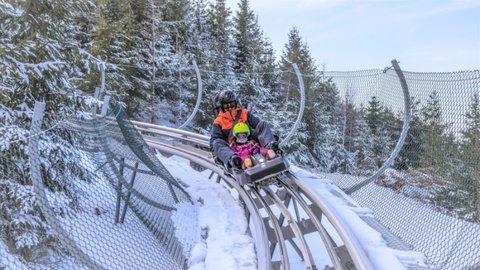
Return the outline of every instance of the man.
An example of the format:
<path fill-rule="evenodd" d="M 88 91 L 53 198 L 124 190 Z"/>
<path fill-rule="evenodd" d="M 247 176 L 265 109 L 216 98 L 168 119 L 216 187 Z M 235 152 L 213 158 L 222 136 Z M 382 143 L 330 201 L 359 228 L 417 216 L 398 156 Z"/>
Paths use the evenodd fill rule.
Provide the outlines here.
<path fill-rule="evenodd" d="M 214 156 L 221 160 L 225 166 L 227 166 L 242 169 L 242 161 L 240 157 L 236 155 L 229 145 L 233 139 L 233 126 L 237 123 L 246 123 L 252 131 L 251 136 L 256 141 L 262 146 L 277 151 L 278 149 L 278 143 L 267 123 L 255 116 L 245 108 L 242 108 L 240 104 L 232 91 L 224 90 L 217 94 L 214 99 L 214 106 L 217 116 L 214 121 L 211 131 L 210 148 Z"/>

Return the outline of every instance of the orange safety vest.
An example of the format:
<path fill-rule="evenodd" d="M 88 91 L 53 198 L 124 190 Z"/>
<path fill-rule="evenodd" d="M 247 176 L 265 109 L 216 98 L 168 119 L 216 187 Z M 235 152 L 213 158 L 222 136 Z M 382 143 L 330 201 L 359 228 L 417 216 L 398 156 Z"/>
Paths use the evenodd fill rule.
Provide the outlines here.
<path fill-rule="evenodd" d="M 222 130 L 228 130 L 232 129 L 234 120 L 235 120 L 236 116 L 240 109 L 238 109 L 228 112 L 222 112 L 224 111 L 219 112 L 216 118 L 212 124 L 216 124 L 220 125 Z M 242 123 L 247 123 L 248 119 L 247 114 L 248 116 L 248 109 L 242 109 L 242 111 L 240 117 L 237 122 L 237 123 L 244 122 Z"/>

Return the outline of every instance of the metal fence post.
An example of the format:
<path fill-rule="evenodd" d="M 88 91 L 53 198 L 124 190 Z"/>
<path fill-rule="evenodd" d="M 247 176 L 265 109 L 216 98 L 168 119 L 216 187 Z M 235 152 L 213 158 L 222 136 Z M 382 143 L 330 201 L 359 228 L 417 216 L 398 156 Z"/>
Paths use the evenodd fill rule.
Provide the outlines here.
<path fill-rule="evenodd" d="M 118 179 L 118 183 L 116 188 L 117 194 L 116 204 L 115 211 L 115 215 L 114 222 L 115 224 L 119 223 L 120 208 L 121 200 L 122 184 L 120 179 Z M 120 173 L 123 177 L 124 170 L 124 167 L 125 159 L 122 157 L 120 160 Z"/>
<path fill-rule="evenodd" d="M 138 161 L 136 162 L 135 163 L 134 170 L 133 170 L 130 182 L 130 186 L 127 193 L 124 204 L 124 206 L 121 217 L 120 218 L 120 223 L 124 223 L 125 216 L 127 211 L 127 209 L 131 194 L 131 189 L 133 189 L 134 182 L 136 177 L 137 170 L 139 165 Z"/>

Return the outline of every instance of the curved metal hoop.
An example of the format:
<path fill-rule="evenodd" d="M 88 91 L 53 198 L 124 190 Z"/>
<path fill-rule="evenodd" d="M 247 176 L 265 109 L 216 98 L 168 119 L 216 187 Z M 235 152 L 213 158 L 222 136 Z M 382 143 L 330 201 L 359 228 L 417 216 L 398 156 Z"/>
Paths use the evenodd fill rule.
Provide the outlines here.
<path fill-rule="evenodd" d="M 394 149 L 389 157 L 382 166 L 373 175 L 361 182 L 356 184 L 350 188 L 344 189 L 344 193 L 351 194 L 367 184 L 373 181 L 381 175 L 393 162 L 398 155 L 401 149 L 402 148 L 408 132 L 411 115 L 411 101 L 407 83 L 405 77 L 396 60 L 394 58 L 391 62 L 395 70 L 400 81 L 401 86 L 403 91 L 404 99 L 404 110 L 405 110 L 403 127 L 398 141 Z"/>
<path fill-rule="evenodd" d="M 282 140 L 279 145 L 281 147 L 285 145 L 291 138 L 298 128 L 303 117 L 304 110 L 305 106 L 305 92 L 303 79 L 299 69 L 296 63 L 292 63 L 295 73 L 296 73 L 299 84 L 301 97 L 301 106 L 296 121 L 294 125 L 285 139 Z"/>
<path fill-rule="evenodd" d="M 58 238 L 72 254 L 77 254 L 76 258 L 78 258 L 81 263 L 89 268 L 96 269 L 106 269 L 101 265 L 99 264 L 83 251 L 70 236 L 68 232 L 63 228 L 56 217 L 48 199 L 47 196 L 41 175 L 41 170 L 39 160 L 35 158 L 29 157 L 29 161 L 31 169 L 30 175 L 31 175 L 33 187 L 36 195 L 36 197 L 39 202 L 38 204 L 48 224 L 57 235 L 62 236 Z M 39 132 L 42 124 L 46 104 L 42 102 L 36 102 L 32 119 L 31 129 L 31 133 L 35 134 Z M 39 153 L 39 140 L 38 136 L 33 136 L 29 142 L 29 153 Z"/>
<path fill-rule="evenodd" d="M 197 65 L 195 60 L 193 60 L 192 63 L 195 69 L 195 70 L 197 77 L 197 82 L 198 94 L 196 104 L 191 114 L 183 124 L 179 126 L 179 129 L 183 129 L 190 124 L 190 123 L 194 118 L 197 113 L 200 106 L 201 101 L 202 97 L 202 81 L 201 77 L 200 72 Z"/>

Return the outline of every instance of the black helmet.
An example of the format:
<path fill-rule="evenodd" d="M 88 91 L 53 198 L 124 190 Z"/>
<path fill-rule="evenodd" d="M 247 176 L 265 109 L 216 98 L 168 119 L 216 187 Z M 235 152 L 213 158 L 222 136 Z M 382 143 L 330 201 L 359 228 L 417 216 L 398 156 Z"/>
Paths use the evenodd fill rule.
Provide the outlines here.
<path fill-rule="evenodd" d="M 235 101 L 236 103 L 237 101 L 237 100 L 234 93 L 232 91 L 228 90 L 223 90 L 216 95 L 214 99 L 214 105 L 215 109 L 219 109 L 221 108 L 223 104 Z"/>

